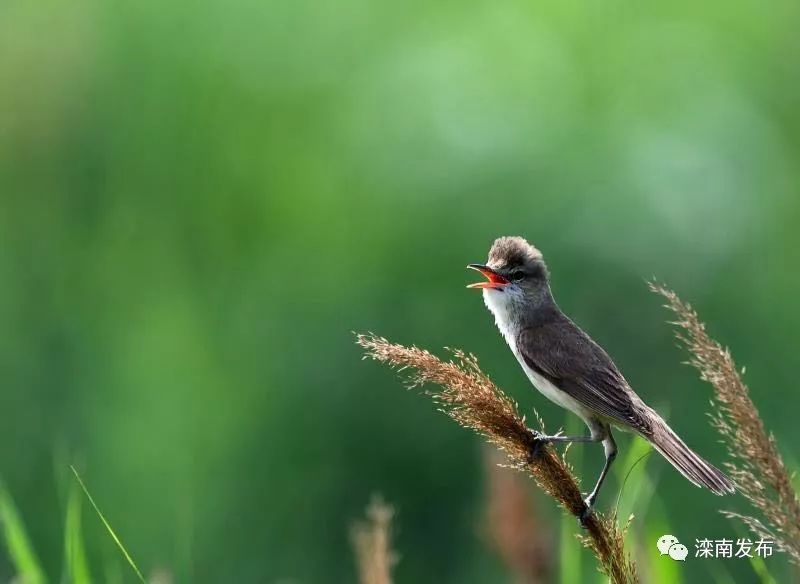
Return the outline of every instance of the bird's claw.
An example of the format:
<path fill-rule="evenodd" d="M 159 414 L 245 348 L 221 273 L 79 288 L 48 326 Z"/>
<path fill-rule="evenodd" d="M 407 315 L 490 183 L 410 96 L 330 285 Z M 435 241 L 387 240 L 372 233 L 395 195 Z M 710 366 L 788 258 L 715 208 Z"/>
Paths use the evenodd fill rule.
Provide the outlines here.
<path fill-rule="evenodd" d="M 588 521 L 593 513 L 593 502 L 587 498 L 583 500 L 582 507 L 578 519 L 580 526 L 584 529 L 588 529 Z"/>
<path fill-rule="evenodd" d="M 528 452 L 528 463 L 532 462 L 539 458 L 542 452 L 542 449 L 550 442 L 546 437 L 539 433 L 531 430 L 529 435 Z"/>

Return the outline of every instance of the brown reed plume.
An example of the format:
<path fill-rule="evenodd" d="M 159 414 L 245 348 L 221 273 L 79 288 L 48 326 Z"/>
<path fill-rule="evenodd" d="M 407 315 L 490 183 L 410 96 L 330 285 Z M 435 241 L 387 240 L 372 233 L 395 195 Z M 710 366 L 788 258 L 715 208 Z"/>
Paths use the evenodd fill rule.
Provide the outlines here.
<path fill-rule="evenodd" d="M 548 530 L 536 511 L 527 480 L 521 473 L 505 467 L 506 457 L 498 450 L 487 445 L 483 449 L 486 486 L 485 513 L 486 530 L 489 543 L 505 564 L 515 584 L 539 584 L 552 581 L 552 538 L 547 537 Z"/>
<path fill-rule="evenodd" d="M 529 457 L 532 435 L 519 413 L 517 405 L 502 392 L 480 369 L 476 357 L 459 350 L 450 350 L 455 359 L 446 363 L 425 350 L 391 343 L 385 339 L 372 334 L 358 334 L 357 343 L 366 350 L 365 356 L 407 373 L 407 381 L 410 388 L 430 383 L 441 389 L 425 392 L 439 405 L 441 410 L 462 426 L 473 430 L 504 451 L 513 467 L 527 471 L 541 488 L 566 510 L 577 518 L 583 509 L 582 496 L 576 479 L 567 463 L 550 445 L 542 449 L 537 457 Z M 581 537 L 582 542 L 597 556 L 600 570 L 615 583 L 636 583 L 638 579 L 634 564 L 624 548 L 624 532 L 617 527 L 615 522 L 594 511 L 586 522 L 586 535 Z"/>
<path fill-rule="evenodd" d="M 396 562 L 396 557 L 391 548 L 391 536 L 390 531 L 394 510 L 379 497 L 374 495 L 366 510 L 366 521 L 360 521 L 354 524 L 351 531 L 351 537 L 356 557 L 360 584 L 392 584 L 391 569 Z"/>
<path fill-rule="evenodd" d="M 726 516 L 740 519 L 758 536 L 772 539 L 800 565 L 800 503 L 791 483 L 791 477 L 778 450 L 774 436 L 766 430 L 756 407 L 728 349 L 710 337 L 694 309 L 678 297 L 676 293 L 656 283 L 650 283 L 651 290 L 667 299 L 666 305 L 678 318 L 673 324 L 678 327 L 676 334 L 679 341 L 691 355 L 689 363 L 699 371 L 701 379 L 711 384 L 714 390 L 712 423 L 724 439 L 731 461 L 725 464 L 740 491 L 763 517 L 763 521 L 756 517 L 742 515 L 729 511 L 722 511 Z"/>

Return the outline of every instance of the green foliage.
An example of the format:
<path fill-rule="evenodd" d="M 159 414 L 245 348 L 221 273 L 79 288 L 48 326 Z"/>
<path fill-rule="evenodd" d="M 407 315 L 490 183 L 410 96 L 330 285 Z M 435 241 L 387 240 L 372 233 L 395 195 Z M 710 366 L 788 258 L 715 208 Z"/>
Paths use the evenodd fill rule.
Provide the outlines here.
<path fill-rule="evenodd" d="M 68 493 L 64 534 L 64 556 L 65 576 L 62 580 L 68 584 L 91 584 L 92 580 L 87 559 L 82 526 L 82 495 L 77 482 L 72 482 Z"/>
<path fill-rule="evenodd" d="M 98 507 L 76 470 L 70 466 L 76 480 L 71 483 L 67 500 L 63 534 L 64 548 L 63 572 L 62 583 L 67 584 L 91 584 L 92 580 L 86 551 L 82 526 L 82 497 L 85 496 L 116 546 L 139 580 L 143 584 L 147 584 L 141 572 L 115 532 Z M 45 584 L 47 580 L 44 570 L 27 535 L 24 523 L 18 512 L 8 491 L 0 483 L 0 523 L 3 529 L 4 540 L 17 577 L 25 584 Z M 118 580 L 107 573 L 105 581 L 109 582 Z"/>
<path fill-rule="evenodd" d="M 81 489 L 90 503 L 93 509 L 117 547 L 140 581 L 144 584 L 147 584 L 141 572 L 129 553 L 126 549 L 106 518 L 102 513 L 94 500 L 74 466 L 71 466 L 70 468 Z"/>
<path fill-rule="evenodd" d="M 26 584 L 45 584 L 47 580 L 38 560 L 18 511 L 12 499 L 10 494 L 4 486 L 0 483 L 0 521 L 9 557 L 16 573 Z"/>

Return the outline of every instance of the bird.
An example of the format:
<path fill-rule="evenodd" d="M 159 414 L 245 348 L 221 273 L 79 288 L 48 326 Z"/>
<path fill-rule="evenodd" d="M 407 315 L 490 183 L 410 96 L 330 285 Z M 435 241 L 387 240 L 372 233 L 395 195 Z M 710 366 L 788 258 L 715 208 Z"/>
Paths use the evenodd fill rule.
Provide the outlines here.
<path fill-rule="evenodd" d="M 637 395 L 605 350 L 560 310 L 551 292 L 549 271 L 541 252 L 521 236 L 505 236 L 494 240 L 486 264 L 472 263 L 466 267 L 479 271 L 487 280 L 466 287 L 482 290 L 484 302 L 494 317 L 497 327 L 532 384 L 549 400 L 579 416 L 588 427 L 589 436 L 546 435 L 532 430 L 530 456 L 538 456 L 543 446 L 550 443 L 602 443 L 606 460 L 594 487 L 584 499 L 579 521 L 584 526 L 593 509 L 600 490 L 618 451 L 611 427 L 634 432 L 646 440 L 692 484 L 708 489 L 716 495 L 735 493 L 734 484 L 726 475 L 689 448 L 660 415 Z"/>

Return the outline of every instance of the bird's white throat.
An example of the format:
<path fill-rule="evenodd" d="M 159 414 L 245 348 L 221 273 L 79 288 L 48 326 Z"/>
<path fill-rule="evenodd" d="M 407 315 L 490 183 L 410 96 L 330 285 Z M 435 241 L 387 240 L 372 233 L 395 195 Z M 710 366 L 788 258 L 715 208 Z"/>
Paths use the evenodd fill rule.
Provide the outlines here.
<path fill-rule="evenodd" d="M 489 288 L 483 290 L 483 298 L 486 306 L 494 316 L 496 324 L 501 333 L 511 348 L 516 352 L 516 336 L 519 324 L 513 313 L 521 308 L 522 299 L 522 291 L 515 286 L 509 285 L 502 290 L 498 290 Z"/>

